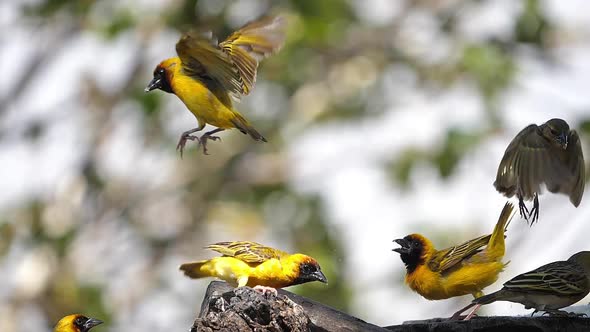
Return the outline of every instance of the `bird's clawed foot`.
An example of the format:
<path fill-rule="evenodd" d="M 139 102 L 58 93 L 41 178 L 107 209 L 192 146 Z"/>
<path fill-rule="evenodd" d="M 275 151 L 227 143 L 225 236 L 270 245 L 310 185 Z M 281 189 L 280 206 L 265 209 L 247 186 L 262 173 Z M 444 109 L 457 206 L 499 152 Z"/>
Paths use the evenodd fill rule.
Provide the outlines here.
<path fill-rule="evenodd" d="M 208 155 L 208 151 L 206 146 L 208 140 L 217 141 L 217 140 L 221 141 L 221 138 L 217 136 L 213 136 L 209 134 L 211 133 L 206 133 L 202 135 L 199 140 L 199 146 L 203 146 L 202 147 L 204 155 Z"/>
<path fill-rule="evenodd" d="M 253 289 L 262 293 L 263 295 L 267 293 L 267 292 L 272 294 L 275 296 L 279 295 L 278 294 L 277 290 L 275 288 L 263 286 L 258 285 L 254 287 L 253 288 Z"/>
<path fill-rule="evenodd" d="M 207 145 L 207 141 L 210 140 L 214 141 L 221 140 L 221 138 L 217 136 L 212 135 L 216 133 L 224 130 L 225 129 L 218 128 L 214 130 L 204 133 L 200 138 L 190 134 L 192 134 L 203 129 L 204 128 L 196 128 L 183 132 L 181 136 L 177 145 L 177 149 L 180 153 L 182 159 L 183 154 L 183 150 L 188 140 L 194 141 L 198 141 L 199 146 L 202 146 L 203 152 L 206 155 L 208 155 Z"/>
<path fill-rule="evenodd" d="M 535 222 L 536 221 L 538 221 L 539 211 L 539 207 L 538 194 L 535 194 L 533 202 L 533 206 L 529 214 L 530 223 L 531 227 Z M 532 219 L 531 217 L 532 215 Z"/>
<path fill-rule="evenodd" d="M 197 136 L 191 135 L 191 134 L 199 130 L 196 129 L 193 129 L 186 131 L 181 134 L 179 141 L 177 145 L 176 150 L 180 152 L 181 159 L 183 156 L 183 151 L 185 146 L 187 142 L 187 140 L 193 141 L 197 140 L 200 144 L 200 140 Z"/>
<path fill-rule="evenodd" d="M 518 197 L 519 199 L 519 210 L 521 218 L 526 219 L 524 220 L 528 222 L 529 214 L 530 216 L 528 208 L 526 206 L 522 197 Z"/>

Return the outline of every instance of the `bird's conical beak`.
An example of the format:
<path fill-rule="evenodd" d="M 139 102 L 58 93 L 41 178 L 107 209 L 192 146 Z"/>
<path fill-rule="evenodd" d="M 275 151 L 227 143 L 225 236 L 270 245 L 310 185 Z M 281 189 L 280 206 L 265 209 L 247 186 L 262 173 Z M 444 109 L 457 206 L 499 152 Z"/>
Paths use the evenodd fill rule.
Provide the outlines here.
<path fill-rule="evenodd" d="M 85 332 L 86 331 L 88 331 L 95 326 L 99 325 L 103 323 L 103 321 L 94 318 L 90 318 L 83 324 Z"/>
<path fill-rule="evenodd" d="M 147 86 L 144 90 L 145 92 L 149 92 L 155 89 L 157 89 L 161 88 L 161 78 L 159 77 L 154 77 Z"/>
<path fill-rule="evenodd" d="M 392 241 L 395 242 L 401 246 L 400 248 L 395 248 L 391 250 L 402 254 L 409 254 L 410 252 L 410 244 L 407 240 L 403 239 L 397 239 Z"/>
<path fill-rule="evenodd" d="M 326 277 L 323 273 L 322 271 L 318 270 L 312 274 L 312 277 L 316 280 L 327 284 L 327 280 L 328 281 Z"/>
<path fill-rule="evenodd" d="M 567 134 L 561 134 L 559 137 L 559 141 L 561 145 L 564 150 L 567 149 L 568 142 L 568 138 Z"/>

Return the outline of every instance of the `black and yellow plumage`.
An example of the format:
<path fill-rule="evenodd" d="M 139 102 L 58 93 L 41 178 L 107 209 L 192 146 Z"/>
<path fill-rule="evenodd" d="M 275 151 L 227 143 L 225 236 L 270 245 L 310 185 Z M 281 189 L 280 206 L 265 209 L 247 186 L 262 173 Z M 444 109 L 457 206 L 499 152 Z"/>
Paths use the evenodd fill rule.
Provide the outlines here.
<path fill-rule="evenodd" d="M 103 322 L 97 319 L 88 317 L 80 314 L 71 314 L 73 315 L 68 315 L 60 319 L 54 328 L 54 332 L 88 332 L 94 327 L 103 323 Z"/>
<path fill-rule="evenodd" d="M 401 246 L 392 250 L 399 253 L 402 260 L 406 267 L 405 282 L 410 288 L 429 300 L 438 300 L 470 294 L 477 298 L 483 295 L 482 290 L 496 281 L 500 273 L 506 265 L 502 260 L 505 253 L 505 244 L 504 237 L 505 231 L 513 215 L 514 209 L 512 204 L 506 203 L 492 233 L 478 237 L 455 246 L 440 250 L 435 249 L 431 241 L 419 234 L 411 234 L 401 239 L 393 240 Z"/>
<path fill-rule="evenodd" d="M 189 32 L 182 36 L 176 45 L 177 56 L 162 61 L 154 71 L 153 78 L 146 88 L 146 92 L 157 89 L 177 95 L 198 120 L 198 127 L 187 131 L 182 134 L 177 147 L 182 155 L 183 149 L 187 140 L 197 140 L 203 148 L 203 152 L 207 154 L 206 141 L 220 139 L 212 134 L 234 127 L 258 141 L 267 141 L 234 107 L 232 99 L 239 100 L 242 95 L 248 95 L 252 90 L 256 81 L 257 69 L 260 61 L 279 50 L 284 43 L 286 26 L 286 20 L 282 15 L 274 17 L 265 17 L 247 24 L 233 33 L 223 42 L 216 44 L 211 38 L 195 32 Z M 192 134 L 203 129 L 208 124 L 218 128 L 208 132 L 199 137 Z"/>
<path fill-rule="evenodd" d="M 290 254 L 280 250 L 249 241 L 238 241 L 234 242 L 221 242 L 209 245 L 205 248 L 221 253 L 223 256 L 195 262 L 182 264 L 179 269 L 187 276 L 191 278 L 217 277 L 237 287 L 248 286 L 252 287 L 259 286 L 275 288 L 280 288 L 315 281 L 326 283 L 327 279 L 323 273 L 317 261 L 310 256 L 298 253 Z"/>

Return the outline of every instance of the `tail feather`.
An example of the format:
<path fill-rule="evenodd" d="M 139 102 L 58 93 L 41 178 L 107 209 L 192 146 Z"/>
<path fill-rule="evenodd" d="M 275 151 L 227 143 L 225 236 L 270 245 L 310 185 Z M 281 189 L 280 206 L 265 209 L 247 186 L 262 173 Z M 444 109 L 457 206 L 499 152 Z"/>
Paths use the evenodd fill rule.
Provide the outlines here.
<path fill-rule="evenodd" d="M 504 299 L 507 292 L 506 290 L 502 289 L 501 290 L 476 298 L 472 301 L 473 304 L 477 304 L 484 305 L 503 300 Z"/>
<path fill-rule="evenodd" d="M 209 262 L 209 260 L 204 260 L 202 261 L 194 262 L 182 264 L 179 269 L 184 272 L 187 277 L 194 279 L 202 278 L 212 276 L 210 270 L 207 265 Z"/>
<path fill-rule="evenodd" d="M 486 249 L 487 253 L 493 254 L 498 257 L 503 257 L 505 252 L 504 234 L 511 219 L 514 213 L 514 206 L 509 202 L 507 202 L 504 207 L 501 213 L 498 221 L 494 229 Z"/>
<path fill-rule="evenodd" d="M 494 302 L 499 301 L 505 300 L 507 296 L 510 292 L 506 290 L 502 289 L 501 290 L 485 295 L 477 296 L 479 295 L 474 295 L 474 300 L 469 304 L 455 313 L 451 318 L 451 320 L 456 320 L 461 318 L 461 314 L 467 310 L 475 306 L 479 306 L 489 304 Z M 474 313 L 477 309 L 476 307 L 470 314 L 470 315 Z"/>
<path fill-rule="evenodd" d="M 236 115 L 231 121 L 237 129 L 239 129 L 242 133 L 247 134 L 249 134 L 254 140 L 259 141 L 267 142 L 266 138 L 261 135 L 255 128 L 251 126 L 247 120 L 242 116 L 240 114 L 236 114 Z"/>

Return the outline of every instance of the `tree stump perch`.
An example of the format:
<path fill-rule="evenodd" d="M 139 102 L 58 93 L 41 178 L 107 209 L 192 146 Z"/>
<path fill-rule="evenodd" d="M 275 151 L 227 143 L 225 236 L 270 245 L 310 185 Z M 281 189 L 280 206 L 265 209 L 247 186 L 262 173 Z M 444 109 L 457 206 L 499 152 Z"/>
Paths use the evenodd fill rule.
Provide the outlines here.
<path fill-rule="evenodd" d="M 206 306 L 207 310 L 195 323 L 191 331 L 197 332 L 230 331 L 271 331 L 275 332 L 286 331 L 300 332 L 309 331 L 311 322 L 301 307 L 285 297 L 276 297 L 270 293 L 263 294 L 246 287 L 242 287 L 215 297 L 210 298 Z"/>
<path fill-rule="evenodd" d="M 278 288 L 278 297 L 268 293 L 263 294 L 248 287 L 234 288 L 224 282 L 212 281 L 209 286 L 202 304 L 199 316 L 193 325 L 191 332 L 236 331 L 270 331 L 274 332 L 283 331 L 304 331 L 319 332 L 332 331 L 355 332 L 387 332 L 386 329 L 365 322 L 359 319 L 322 304 Z"/>

